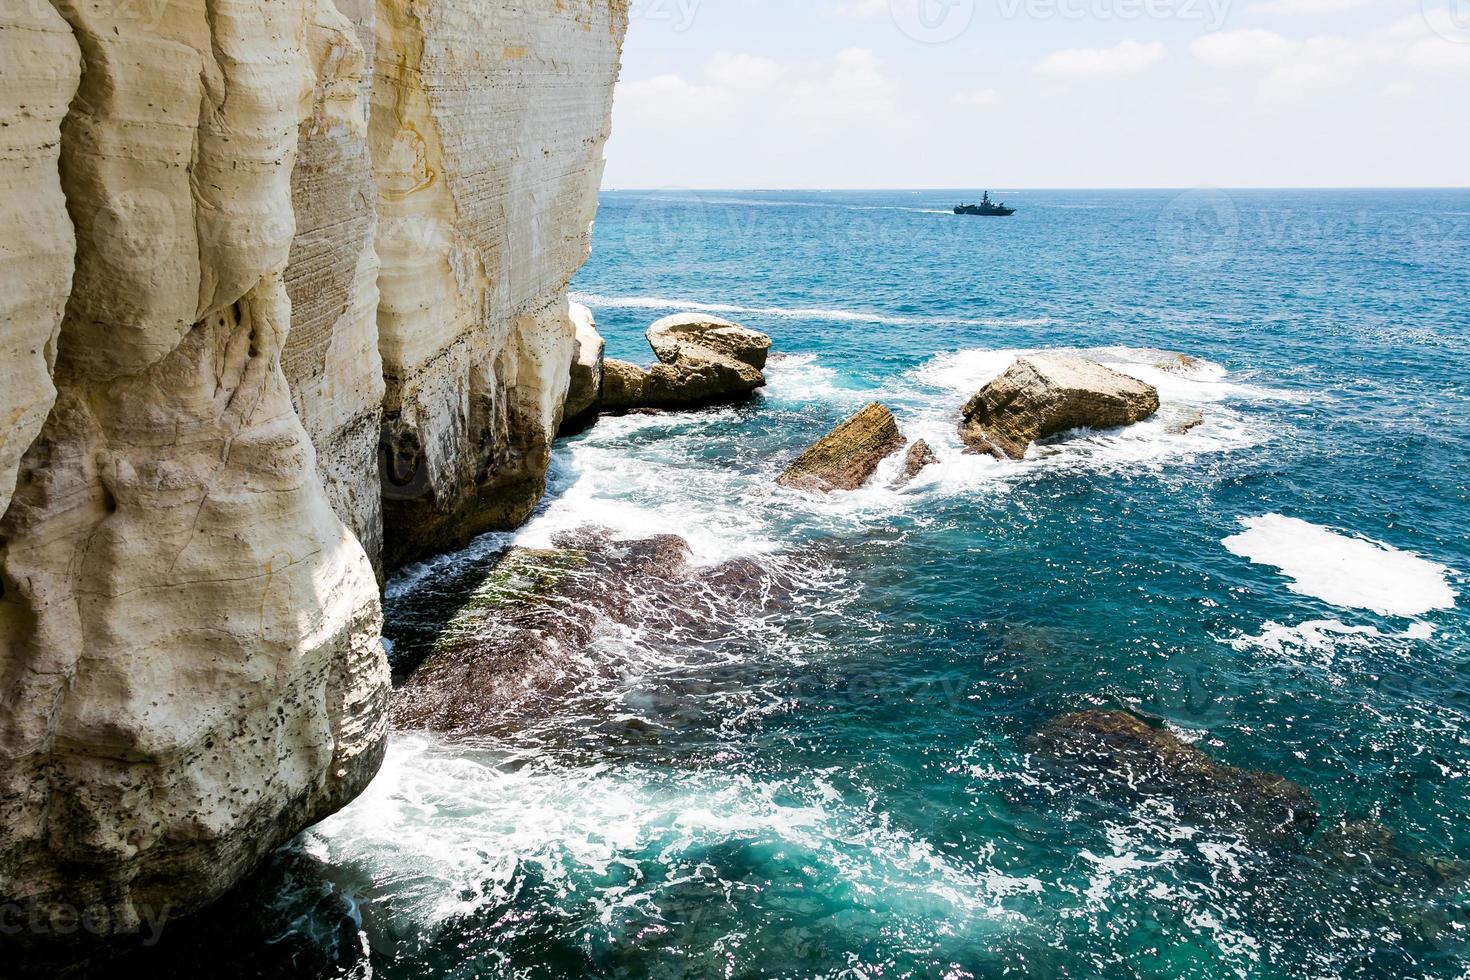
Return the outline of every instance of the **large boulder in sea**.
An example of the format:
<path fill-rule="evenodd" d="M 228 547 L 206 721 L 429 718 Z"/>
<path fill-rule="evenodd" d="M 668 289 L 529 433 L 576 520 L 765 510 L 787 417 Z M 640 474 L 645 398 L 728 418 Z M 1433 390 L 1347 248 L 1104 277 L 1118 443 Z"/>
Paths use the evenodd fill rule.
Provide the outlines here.
<path fill-rule="evenodd" d="M 570 307 L 570 318 L 575 327 L 576 351 L 571 365 L 568 391 L 564 402 L 563 421 L 568 422 L 578 419 L 595 406 L 601 393 L 604 360 L 605 342 L 598 332 L 591 311 L 584 305 L 572 303 Z"/>
<path fill-rule="evenodd" d="M 723 319 L 705 314 L 682 314 L 662 319 L 649 328 L 646 335 L 660 362 L 646 370 L 625 361 L 605 360 L 603 384 L 598 407 L 605 411 L 624 411 L 646 408 L 685 408 L 743 399 L 765 384 L 763 370 L 771 344 L 769 336 Z"/>
<path fill-rule="evenodd" d="M 1235 833 L 1257 844 L 1299 844 L 1311 836 L 1317 822 L 1317 807 L 1309 791 L 1277 774 L 1242 769 L 1219 763 L 1166 730 L 1125 712 L 1092 710 L 1056 717 L 1029 741 L 1028 749 L 1036 759 L 1052 764 L 1069 788 L 1097 798 L 1136 799 L 1152 798 L 1167 801 L 1183 823 Z"/>
<path fill-rule="evenodd" d="M 708 361 L 733 361 L 760 370 L 765 368 L 771 344 L 769 336 L 709 314 L 685 313 L 666 317 L 654 323 L 646 332 L 646 336 L 659 361 L 665 365 Z"/>
<path fill-rule="evenodd" d="M 1022 459 L 1032 442 L 1075 428 L 1105 429 L 1133 424 L 1153 416 L 1161 405 L 1156 388 L 1093 361 L 1071 355 L 1047 354 L 1020 358 L 1009 369 L 971 398 L 962 411 L 960 436 L 974 450 L 1012 459 Z"/>
<path fill-rule="evenodd" d="M 823 493 L 839 490 L 856 490 L 867 482 L 882 461 L 902 448 L 905 441 L 890 410 L 879 402 L 868 404 L 802 453 L 788 468 L 777 481 L 781 486 Z"/>

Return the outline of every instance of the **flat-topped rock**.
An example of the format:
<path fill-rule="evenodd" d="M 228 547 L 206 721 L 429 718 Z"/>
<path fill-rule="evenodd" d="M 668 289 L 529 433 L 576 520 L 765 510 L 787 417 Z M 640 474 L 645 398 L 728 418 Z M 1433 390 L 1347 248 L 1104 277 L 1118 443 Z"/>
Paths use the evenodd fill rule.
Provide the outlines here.
<path fill-rule="evenodd" d="M 1028 749 L 1036 757 L 1060 766 L 1070 777 L 1071 787 L 1092 796 L 1161 798 L 1172 804 L 1175 813 L 1186 823 L 1238 833 L 1256 843 L 1298 843 L 1310 837 L 1317 822 L 1317 807 L 1309 791 L 1277 774 L 1243 769 L 1222 764 L 1165 730 L 1125 712 L 1093 710 L 1063 715 L 1054 719 L 1029 741 Z"/>
<path fill-rule="evenodd" d="M 654 323 L 646 332 L 646 336 L 660 363 L 676 365 L 693 361 L 729 360 L 761 370 L 765 367 L 772 342 L 769 336 L 716 316 L 702 313 L 683 313 L 666 317 Z"/>
<path fill-rule="evenodd" d="M 874 401 L 843 422 L 811 446 L 791 464 L 777 481 L 782 486 L 823 493 L 839 490 L 856 490 L 867 482 L 882 461 L 903 447 L 904 439 L 890 410 Z"/>
<path fill-rule="evenodd" d="M 1161 405 L 1156 388 L 1095 362 L 1071 355 L 1043 354 L 1020 358 L 1009 369 L 970 399 L 963 409 L 959 433 L 972 450 L 991 453 L 999 458 L 1022 459 L 1033 442 L 1068 430 L 1080 428 L 1105 429 L 1133 424 L 1153 416 Z"/>

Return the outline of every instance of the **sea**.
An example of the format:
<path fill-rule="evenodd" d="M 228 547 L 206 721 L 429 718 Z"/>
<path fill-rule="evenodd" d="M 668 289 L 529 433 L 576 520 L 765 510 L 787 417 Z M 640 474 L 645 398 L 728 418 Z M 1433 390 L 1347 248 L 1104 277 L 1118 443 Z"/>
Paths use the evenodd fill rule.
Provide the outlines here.
<path fill-rule="evenodd" d="M 606 419 L 555 445 L 547 497 L 528 526 L 401 572 L 388 586 L 387 635 L 399 666 L 423 650 L 508 547 L 553 547 L 560 533 L 594 526 L 628 539 L 676 533 L 702 566 L 749 559 L 768 572 L 779 602 L 711 607 L 697 643 L 642 621 L 637 602 L 563 663 L 573 682 L 542 698 L 529 677 L 511 730 L 462 742 L 395 732 L 382 773 L 363 796 L 280 854 L 249 940 L 289 951 L 301 975 L 396 978 L 1291 978 L 1470 977 L 1470 756 L 1470 190 L 991 191 L 1018 211 L 1004 220 L 953 215 L 982 191 L 605 191 L 574 299 L 592 309 L 610 357 L 651 363 L 645 328 L 669 313 L 705 310 L 772 336 L 767 386 L 746 404 Z M 1126 711 L 1225 765 L 1280 775 L 1308 790 L 1319 807 L 1314 839 L 1280 849 L 1186 820 L 1167 799 L 1112 794 L 1038 762 L 1031 738 L 1057 715 L 1086 710 Z M 1158 387 L 1163 407 L 1153 419 L 1123 430 L 1067 432 L 1012 463 L 964 453 L 955 427 L 964 401 L 1024 354 L 1056 348 L 1080 353 Z M 816 496 L 775 485 L 800 450 L 871 400 L 890 406 L 906 438 L 927 440 L 940 460 L 900 487 L 896 456 L 861 490 Z"/>

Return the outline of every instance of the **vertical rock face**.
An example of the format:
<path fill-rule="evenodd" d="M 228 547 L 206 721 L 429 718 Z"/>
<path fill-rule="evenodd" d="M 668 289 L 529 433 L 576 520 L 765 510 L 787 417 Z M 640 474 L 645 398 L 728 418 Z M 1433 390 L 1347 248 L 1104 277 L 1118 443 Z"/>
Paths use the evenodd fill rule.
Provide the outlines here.
<path fill-rule="evenodd" d="M 587 254 L 621 39 L 628 9 L 623 0 L 564 0 L 524 4 L 458 0 L 408 4 L 383 0 L 378 4 L 371 143 L 379 193 L 380 343 L 387 380 L 383 437 L 385 456 L 385 563 L 390 567 L 525 519 L 542 492 L 550 442 L 558 425 L 576 342 L 565 287 Z"/>
<path fill-rule="evenodd" d="M 383 749 L 388 675 L 378 638 L 381 617 L 372 569 L 362 547 L 334 516 L 279 362 L 292 317 L 284 273 L 295 229 L 291 182 L 299 128 L 312 103 L 311 12 L 302 4 L 238 1 L 161 6 L 153 23 L 121 5 L 64 5 L 86 67 L 62 130 L 60 178 L 77 241 L 74 277 L 59 335 L 54 409 L 23 457 L 13 498 L 1 523 L 0 682 L 0 893 L 38 911 L 86 910 L 109 931 L 125 932 L 166 908 L 185 912 L 217 897 L 275 846 L 352 798 L 374 774 Z"/>
<path fill-rule="evenodd" d="M 331 0 L 309 0 L 307 46 L 315 77 L 311 106 L 300 125 L 291 191 L 296 231 L 285 276 L 293 316 L 281 359 L 296 409 L 317 451 L 317 469 L 335 511 L 378 566 L 382 542 L 382 515 L 377 453 L 385 387 L 377 342 L 378 258 L 374 243 L 377 227 L 376 193 L 368 144 L 368 116 L 372 86 L 373 5 L 333 7 Z"/>
<path fill-rule="evenodd" d="M 51 378 L 56 339 L 71 282 L 75 243 L 58 175 L 60 123 L 77 88 L 81 54 L 66 22 L 45 4 L 20 6 L 13 16 L 0 18 L 0 118 L 6 125 L 0 128 L 0 514 L 7 509 L 22 454 L 41 428 L 56 395 Z"/>
<path fill-rule="evenodd" d="M 22 4 L 0 20 L 0 362 L 0 738 L 0 904 L 16 903 L 38 916 L 87 914 L 89 934 L 121 934 L 212 902 L 277 845 L 352 799 L 376 773 L 386 739 L 388 682 L 374 565 L 386 536 L 390 564 L 520 517 L 538 497 L 576 346 L 565 286 L 586 253 L 626 9 L 625 0 L 380 0 L 154 0 L 133 4 Z"/>

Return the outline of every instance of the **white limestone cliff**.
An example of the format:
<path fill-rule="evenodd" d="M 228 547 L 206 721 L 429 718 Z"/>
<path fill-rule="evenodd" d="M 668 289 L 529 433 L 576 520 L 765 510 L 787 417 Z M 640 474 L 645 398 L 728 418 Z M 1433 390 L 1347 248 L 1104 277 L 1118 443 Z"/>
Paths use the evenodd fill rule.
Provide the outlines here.
<path fill-rule="evenodd" d="M 161 909 L 180 916 L 218 898 L 276 846 L 352 799 L 374 775 L 385 744 L 389 687 L 375 571 L 524 517 L 539 494 L 576 347 L 565 287 L 586 255 L 628 0 L 177 0 L 131 4 L 57 3 L 0 9 L 0 396 L 0 730 L 0 901 L 47 913 L 64 907 L 90 913 L 105 933 L 125 934 Z"/>
<path fill-rule="evenodd" d="M 443 0 L 435 3 L 380 6 L 370 140 L 379 189 L 380 341 L 388 387 L 385 407 L 385 559 L 390 566 L 465 542 L 476 533 L 520 524 L 539 498 L 575 347 L 575 328 L 568 314 L 566 286 L 588 252 L 621 39 L 626 26 L 626 3 L 603 0 L 528 4 Z"/>

